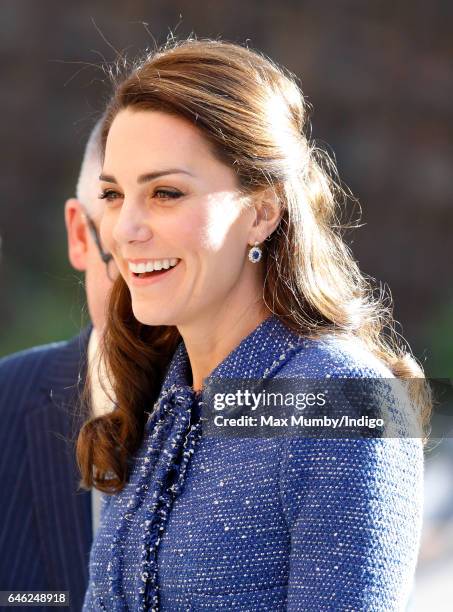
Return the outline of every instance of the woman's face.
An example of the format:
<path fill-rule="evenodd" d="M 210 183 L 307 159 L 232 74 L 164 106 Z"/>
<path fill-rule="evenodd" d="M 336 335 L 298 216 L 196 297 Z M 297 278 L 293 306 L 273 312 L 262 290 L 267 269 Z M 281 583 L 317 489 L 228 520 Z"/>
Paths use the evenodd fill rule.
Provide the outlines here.
<path fill-rule="evenodd" d="M 259 265 L 252 264 L 247 257 L 249 245 L 254 240 L 255 207 L 246 207 L 238 189 L 237 177 L 232 169 L 214 158 L 203 135 L 189 121 L 157 111 L 136 111 L 125 108 L 116 115 L 109 131 L 101 180 L 101 193 L 105 205 L 101 226 L 101 236 L 106 248 L 112 253 L 120 271 L 130 290 L 134 315 L 142 323 L 150 325 L 184 325 L 196 320 L 213 321 L 228 308 L 244 309 L 257 294 Z"/>

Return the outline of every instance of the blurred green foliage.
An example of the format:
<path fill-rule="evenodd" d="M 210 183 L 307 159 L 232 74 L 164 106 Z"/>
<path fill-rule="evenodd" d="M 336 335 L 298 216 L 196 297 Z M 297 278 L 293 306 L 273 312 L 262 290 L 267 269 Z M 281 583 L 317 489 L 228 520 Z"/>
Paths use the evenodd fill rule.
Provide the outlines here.
<path fill-rule="evenodd" d="M 87 323 L 88 319 L 83 280 L 83 275 L 75 272 L 61 255 L 66 253 L 66 246 L 59 240 L 55 247 L 55 251 L 60 253 L 60 257 L 50 257 L 46 266 L 46 272 L 29 267 L 20 266 L 20 275 L 14 262 L 2 261 L 2 283 L 12 297 L 13 311 L 8 313 L 8 325 L 4 325 L 0 330 L 0 357 L 33 346 L 68 339 L 78 333 Z"/>

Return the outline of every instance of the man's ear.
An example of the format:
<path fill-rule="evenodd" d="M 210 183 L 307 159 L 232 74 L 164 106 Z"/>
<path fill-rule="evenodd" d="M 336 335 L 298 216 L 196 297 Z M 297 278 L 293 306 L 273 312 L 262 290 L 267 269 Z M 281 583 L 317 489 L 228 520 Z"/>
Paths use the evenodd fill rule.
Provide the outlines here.
<path fill-rule="evenodd" d="M 269 187 L 263 191 L 255 198 L 254 203 L 256 217 L 250 235 L 250 243 L 253 244 L 256 242 L 261 243 L 272 234 L 280 222 L 282 211 L 278 196 L 273 187 Z"/>
<path fill-rule="evenodd" d="M 74 198 L 66 200 L 65 207 L 65 221 L 67 233 L 68 254 L 71 265 L 77 270 L 82 271 L 86 270 L 87 262 L 87 248 L 88 244 L 87 227 L 83 217 L 83 211 L 80 202 Z"/>

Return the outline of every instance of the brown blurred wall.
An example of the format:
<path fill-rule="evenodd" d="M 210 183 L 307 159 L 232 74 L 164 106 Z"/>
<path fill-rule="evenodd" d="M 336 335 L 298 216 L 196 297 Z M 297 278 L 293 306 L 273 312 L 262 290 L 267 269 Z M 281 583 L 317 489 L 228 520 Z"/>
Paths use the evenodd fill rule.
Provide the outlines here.
<path fill-rule="evenodd" d="M 335 153 L 341 176 L 361 202 L 363 227 L 353 234 L 352 250 L 365 272 L 389 284 L 395 301 L 395 315 L 403 323 L 403 331 L 420 356 L 448 369 L 448 336 L 453 341 L 448 317 L 453 314 L 451 262 L 453 215 L 453 104 L 453 38 L 451 34 L 453 2 L 393 2 L 257 1 L 176 2 L 169 0 L 114 2 L 79 2 L 7 0 L 0 7 L 0 63 L 2 78 L 1 108 L 2 140 L 0 231 L 4 244 L 0 269 L 0 355 L 32 344 L 65 338 L 79 329 L 81 289 L 66 260 L 63 217 L 63 200 L 73 194 L 85 139 L 108 94 L 98 67 L 102 57 L 110 61 L 115 56 L 105 39 L 118 49 L 127 48 L 131 55 L 153 43 L 142 21 L 160 43 L 164 41 L 170 28 L 178 35 L 219 36 L 260 49 L 300 77 L 305 95 L 314 107 L 312 136 Z M 435 353 L 443 350 L 442 343 L 447 347 L 443 361 L 436 361 Z"/>

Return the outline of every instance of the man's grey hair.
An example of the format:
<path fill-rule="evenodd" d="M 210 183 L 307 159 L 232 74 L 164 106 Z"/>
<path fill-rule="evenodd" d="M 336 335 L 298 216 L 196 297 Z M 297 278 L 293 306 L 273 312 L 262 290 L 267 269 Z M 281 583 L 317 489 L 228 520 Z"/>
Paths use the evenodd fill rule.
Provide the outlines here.
<path fill-rule="evenodd" d="M 97 188 L 97 183 L 101 168 L 102 161 L 101 156 L 101 131 L 103 120 L 102 117 L 95 125 L 91 132 L 86 145 L 77 183 L 76 192 L 76 197 L 86 209 L 89 214 L 95 214 L 95 195 Z"/>

